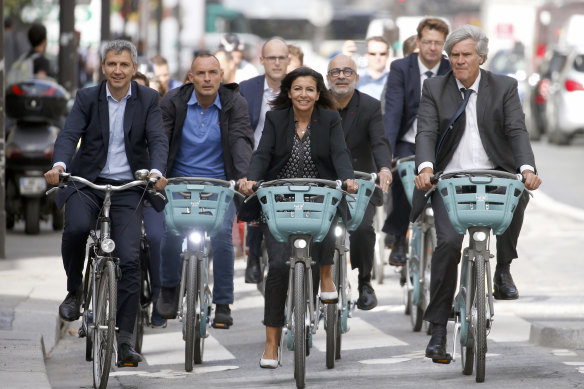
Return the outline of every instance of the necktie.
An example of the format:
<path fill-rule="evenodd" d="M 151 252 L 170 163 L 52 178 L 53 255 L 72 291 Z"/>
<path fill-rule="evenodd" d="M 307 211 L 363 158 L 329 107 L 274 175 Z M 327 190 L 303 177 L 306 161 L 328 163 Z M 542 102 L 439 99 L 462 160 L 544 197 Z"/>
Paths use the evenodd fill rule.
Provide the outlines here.
<path fill-rule="evenodd" d="M 460 90 L 464 93 L 464 97 L 463 101 L 459 107 L 455 114 L 450 121 L 446 129 L 443 133 L 436 147 L 436 159 L 439 154 L 444 140 L 453 127 L 453 126 L 456 121 L 464 111 L 467 105 L 471 95 L 473 91 L 472 89 L 460 88 Z"/>
<path fill-rule="evenodd" d="M 435 74 L 431 71 L 429 70 L 425 72 L 425 75 L 428 77 L 426 78 L 430 78 Z"/>

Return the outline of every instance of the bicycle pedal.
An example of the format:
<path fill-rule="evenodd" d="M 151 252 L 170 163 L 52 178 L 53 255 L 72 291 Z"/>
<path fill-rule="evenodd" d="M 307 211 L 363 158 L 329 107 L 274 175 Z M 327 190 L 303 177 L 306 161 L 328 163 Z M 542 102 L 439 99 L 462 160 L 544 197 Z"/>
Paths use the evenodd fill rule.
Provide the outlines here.
<path fill-rule="evenodd" d="M 222 329 L 229 329 L 230 327 L 229 325 L 225 323 L 221 323 L 213 322 L 212 325 L 213 328 Z"/>
<path fill-rule="evenodd" d="M 138 367 L 138 363 L 134 363 L 124 362 L 118 361 L 117 366 L 118 367 Z"/>
<path fill-rule="evenodd" d="M 435 363 L 442 364 L 450 364 L 452 360 L 452 355 L 449 353 L 447 353 L 445 357 L 445 358 L 437 359 L 433 359 L 431 360 Z"/>

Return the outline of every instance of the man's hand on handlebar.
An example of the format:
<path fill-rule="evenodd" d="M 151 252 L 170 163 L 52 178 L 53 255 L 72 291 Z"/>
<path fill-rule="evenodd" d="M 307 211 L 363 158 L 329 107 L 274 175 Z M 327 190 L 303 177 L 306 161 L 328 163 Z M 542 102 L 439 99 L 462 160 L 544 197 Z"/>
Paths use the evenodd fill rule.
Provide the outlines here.
<path fill-rule="evenodd" d="M 168 182 L 168 181 L 165 177 L 160 175 L 156 173 L 151 173 L 150 176 L 150 178 L 158 178 L 154 186 L 156 190 L 163 190 L 166 186 Z"/>
<path fill-rule="evenodd" d="M 434 175 L 432 168 L 429 167 L 425 167 L 414 179 L 414 181 L 416 188 L 420 190 L 427 191 L 433 188 L 434 184 L 431 183 L 431 179 Z"/>
<path fill-rule="evenodd" d="M 249 196 L 253 194 L 254 192 L 253 188 L 257 181 L 248 181 L 245 177 L 238 180 L 239 187 L 239 191 L 244 194 Z"/>
<path fill-rule="evenodd" d="M 348 179 L 344 181 L 344 185 L 345 184 L 347 189 L 346 190 L 348 193 L 353 194 L 357 193 L 359 188 L 359 185 L 357 181 L 353 179 Z"/>
<path fill-rule="evenodd" d="M 45 179 L 49 185 L 51 185 L 55 186 L 59 185 L 60 179 L 60 172 L 64 172 L 64 168 L 61 166 L 55 166 L 44 174 Z"/>
<path fill-rule="evenodd" d="M 541 185 L 542 181 L 533 171 L 527 169 L 522 172 L 522 174 L 524 178 L 524 184 L 526 189 L 531 190 L 536 190 Z"/>

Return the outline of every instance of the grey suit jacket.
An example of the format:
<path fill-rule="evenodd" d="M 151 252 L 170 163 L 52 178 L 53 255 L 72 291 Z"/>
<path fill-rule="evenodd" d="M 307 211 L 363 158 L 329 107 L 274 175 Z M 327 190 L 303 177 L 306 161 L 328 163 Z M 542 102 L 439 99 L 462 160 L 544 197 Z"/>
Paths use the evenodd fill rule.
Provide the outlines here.
<path fill-rule="evenodd" d="M 535 168 L 534 154 L 531 147 L 517 88 L 517 81 L 510 77 L 495 74 L 482 69 L 476 105 L 478 128 L 482 143 L 488 156 L 494 164 L 495 168 L 513 173 L 518 172 L 521 165 L 530 165 Z M 456 83 L 452 70 L 444 76 L 434 77 L 424 83 L 418 115 L 418 126 L 416 138 L 416 167 L 426 161 L 434 163 L 434 172 L 443 171 L 451 159 L 454 152 L 460 141 L 465 128 L 465 114 L 463 113 L 445 139 L 439 155 L 435 156 L 435 147 L 446 127 L 462 102 L 462 97 Z M 414 193 L 414 205 L 409 219 L 415 220 L 416 200 L 422 204 L 426 201 L 420 191 Z"/>

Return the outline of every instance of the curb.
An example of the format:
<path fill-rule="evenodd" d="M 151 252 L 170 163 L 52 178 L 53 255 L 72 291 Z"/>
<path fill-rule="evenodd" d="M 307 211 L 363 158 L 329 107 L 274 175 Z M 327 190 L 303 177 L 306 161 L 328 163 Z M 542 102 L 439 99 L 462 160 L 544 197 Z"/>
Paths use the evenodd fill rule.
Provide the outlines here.
<path fill-rule="evenodd" d="M 536 322 L 531 324 L 529 342 L 537 344 L 541 346 L 548 347 L 572 349 L 584 349 L 584 326 L 581 321 L 570 322 L 562 321 L 547 321 L 545 322 Z"/>
<path fill-rule="evenodd" d="M 1 342 L 0 349 L 0 383 L 10 383 L 10 387 L 14 389 L 26 389 L 30 388 L 45 389 L 51 389 L 45 365 L 44 354 L 45 349 L 42 335 L 38 333 L 23 332 L 17 331 L 7 331 L 1 330 L 0 335 Z"/>

